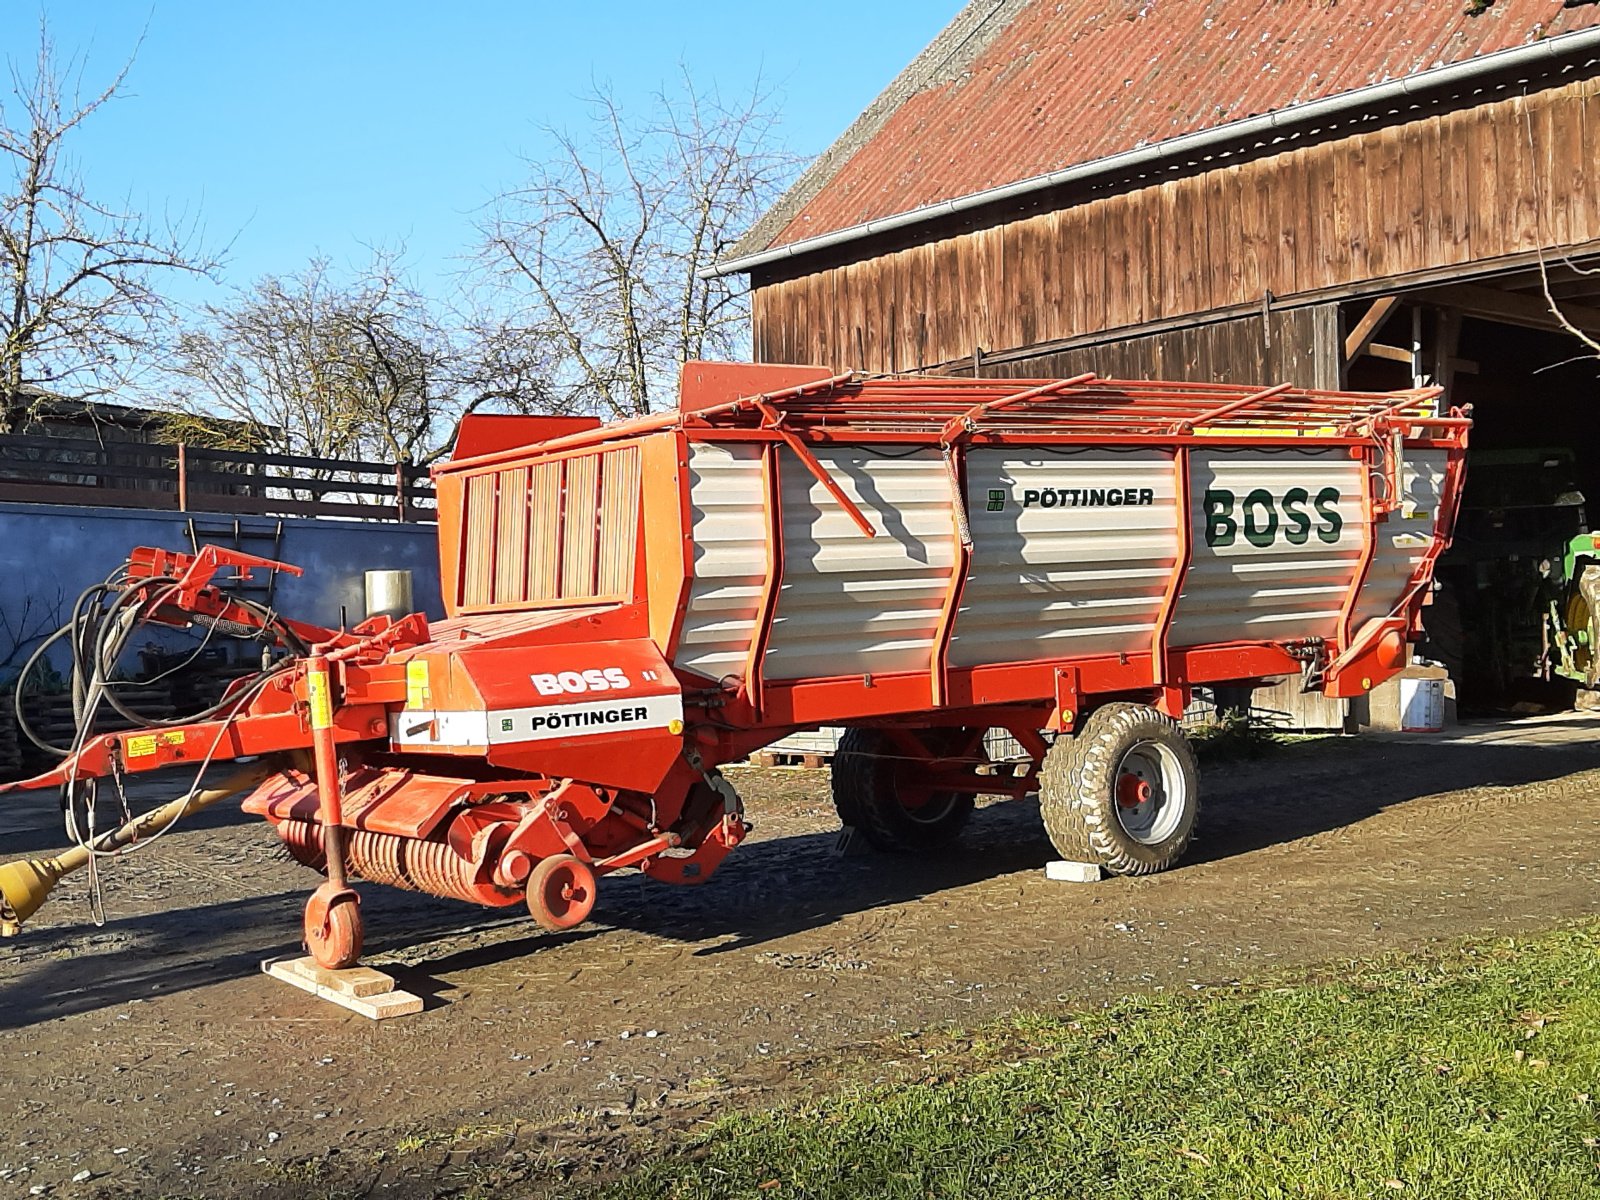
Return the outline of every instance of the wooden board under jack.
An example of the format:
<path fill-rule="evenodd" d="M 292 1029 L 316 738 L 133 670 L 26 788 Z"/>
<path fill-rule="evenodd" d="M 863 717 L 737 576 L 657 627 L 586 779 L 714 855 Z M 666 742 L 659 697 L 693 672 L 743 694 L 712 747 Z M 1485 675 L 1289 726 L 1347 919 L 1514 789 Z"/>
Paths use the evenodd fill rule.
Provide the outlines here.
<path fill-rule="evenodd" d="M 264 960 L 261 965 L 263 972 L 317 996 L 374 1020 L 413 1014 L 422 1011 L 424 1003 L 420 996 L 396 989 L 395 981 L 391 976 L 367 967 L 355 967 L 339 971 L 325 969 L 308 957 Z"/>

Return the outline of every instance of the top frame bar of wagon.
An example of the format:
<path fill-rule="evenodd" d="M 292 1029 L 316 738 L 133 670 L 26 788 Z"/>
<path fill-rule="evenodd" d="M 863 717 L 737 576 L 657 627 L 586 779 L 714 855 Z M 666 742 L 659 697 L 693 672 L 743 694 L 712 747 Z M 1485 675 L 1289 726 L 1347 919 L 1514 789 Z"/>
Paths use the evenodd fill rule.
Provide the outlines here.
<path fill-rule="evenodd" d="M 1331 446 L 1361 446 L 1372 444 L 1371 435 L 1317 432 L 1252 435 L 1246 431 L 1186 434 L 1087 432 L 1070 433 L 980 431 L 968 435 L 962 440 L 968 447 L 1053 445 L 1122 447 L 1281 448 L 1314 449 Z M 937 447 L 941 444 L 938 432 L 865 431 L 853 428 L 805 430 L 800 439 L 810 445 L 922 445 Z M 764 442 L 780 440 L 773 431 L 754 428 L 709 428 L 684 431 L 691 442 Z M 1447 431 L 1440 437 L 1405 436 L 1408 445 L 1418 448 L 1450 448 L 1461 444 L 1460 431 Z M 541 448 L 531 447 L 529 452 L 538 453 Z"/>
<path fill-rule="evenodd" d="M 746 410 L 762 402 L 771 403 L 797 398 L 818 391 L 832 391 L 855 380 L 854 372 L 847 372 L 788 388 L 740 398 L 704 409 L 686 412 L 676 408 L 657 414 L 647 415 L 544 441 L 444 463 L 435 468 L 436 474 L 522 460 L 531 452 L 546 453 L 586 447 L 624 438 L 685 426 L 699 419 Z"/>
<path fill-rule="evenodd" d="M 1235 385 L 1096 379 L 1054 381 L 1020 394 L 1040 399 L 1023 413 L 1010 414 L 1011 428 L 1002 417 L 965 435 L 970 444 L 1220 445 L 1238 443 L 1251 446 L 1360 444 L 1369 438 L 1355 429 L 1380 418 L 1417 441 L 1451 445 L 1471 422 L 1460 415 L 1441 416 L 1403 411 L 1438 397 L 1438 387 L 1379 393 L 1336 392 L 1309 389 L 1248 391 Z M 810 443 L 940 444 L 946 414 L 929 410 L 906 412 L 911 403 L 948 405 L 953 416 L 971 408 L 972 393 L 999 393 L 994 399 L 1015 399 L 1017 380 L 897 379 L 860 380 L 848 372 L 773 392 L 739 398 L 698 410 L 670 410 L 544 441 L 436 465 L 435 474 L 471 471 L 668 430 L 681 430 L 690 441 L 781 441 L 776 430 L 755 425 L 717 424 L 717 419 L 749 414 L 761 418 L 761 410 L 800 401 L 779 411 L 795 421 L 783 431 Z M 804 404 L 805 399 L 855 384 L 864 393 L 840 398 L 823 409 Z M 1092 405 L 1095 390 L 1122 393 L 1132 401 L 1127 412 Z M 919 422 L 916 428 L 863 429 L 858 423 L 893 424 Z M 1072 432 L 1055 432 L 1038 425 L 1056 420 L 1077 426 Z M 1249 418 L 1231 416 L 1245 399 L 1257 406 Z M 1049 393 L 1077 382 L 1086 394 Z M 1418 438 L 1416 429 L 1439 429 L 1441 439 Z M 1180 428 L 1188 421 L 1203 424 L 1204 432 Z M 1225 393 L 1234 399 L 1219 408 L 1214 402 Z M 1264 432 L 1263 425 L 1285 429 L 1282 434 Z"/>

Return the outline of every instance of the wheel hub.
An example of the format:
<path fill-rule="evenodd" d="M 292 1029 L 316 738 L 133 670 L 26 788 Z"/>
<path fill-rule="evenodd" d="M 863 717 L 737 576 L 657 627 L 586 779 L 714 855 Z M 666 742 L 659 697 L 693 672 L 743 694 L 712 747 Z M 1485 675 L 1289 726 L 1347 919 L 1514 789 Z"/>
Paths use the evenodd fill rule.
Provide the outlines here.
<path fill-rule="evenodd" d="M 1143 845 L 1157 845 L 1171 835 L 1182 819 L 1184 778 L 1176 757 L 1170 749 L 1157 741 L 1145 741 L 1128 748 L 1119 764 L 1115 786 L 1116 816 L 1124 832 Z"/>
<path fill-rule="evenodd" d="M 1132 772 L 1122 774 L 1119 778 L 1117 788 L 1117 801 L 1122 808 L 1134 808 L 1149 802 L 1154 794 L 1150 784 Z"/>

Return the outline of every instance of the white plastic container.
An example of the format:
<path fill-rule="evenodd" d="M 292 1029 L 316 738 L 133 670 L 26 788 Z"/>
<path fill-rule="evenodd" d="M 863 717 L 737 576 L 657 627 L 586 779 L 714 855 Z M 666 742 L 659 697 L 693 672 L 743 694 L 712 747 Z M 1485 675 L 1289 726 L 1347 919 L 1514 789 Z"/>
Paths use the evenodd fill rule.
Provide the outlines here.
<path fill-rule="evenodd" d="M 1398 680 L 1399 688 L 1401 727 L 1402 732 L 1441 732 L 1444 726 L 1444 679 L 1402 678 Z"/>

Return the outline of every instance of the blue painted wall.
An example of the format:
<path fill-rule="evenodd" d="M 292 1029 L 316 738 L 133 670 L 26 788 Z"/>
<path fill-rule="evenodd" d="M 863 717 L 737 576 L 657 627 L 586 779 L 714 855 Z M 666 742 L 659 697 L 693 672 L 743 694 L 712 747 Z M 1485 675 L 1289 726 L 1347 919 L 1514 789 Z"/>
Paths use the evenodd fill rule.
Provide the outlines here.
<path fill-rule="evenodd" d="M 229 535 L 201 539 L 231 545 L 232 517 L 107 508 L 0 503 L 0 656 L 11 651 L 19 635 L 38 626 L 58 610 L 64 622 L 78 594 L 116 569 L 134 546 L 147 545 L 179 551 L 189 551 L 188 516 L 193 515 L 202 529 L 229 527 Z M 302 577 L 280 574 L 273 604 L 284 615 L 327 626 L 337 626 L 343 604 L 353 625 L 364 615 L 363 573 L 370 569 L 406 569 L 412 571 L 414 605 L 431 619 L 442 619 L 435 526 L 427 525 L 346 521 L 329 519 L 285 518 L 278 559 L 305 569 Z M 242 542 L 244 551 L 270 557 L 275 518 L 240 517 L 242 530 L 270 535 Z"/>

